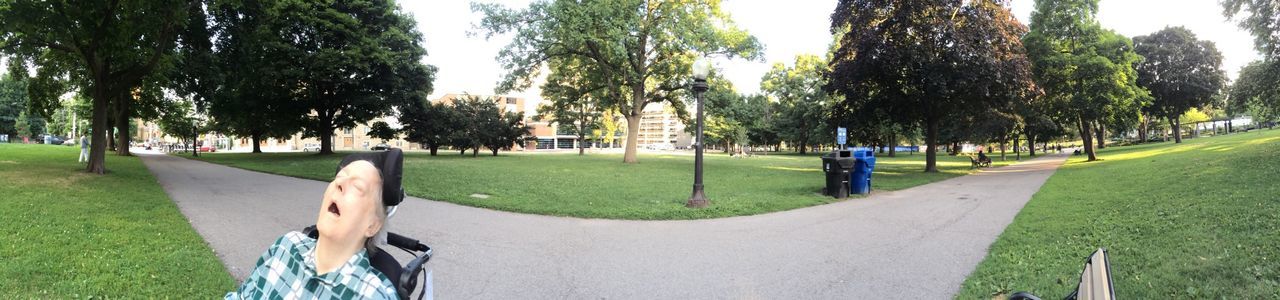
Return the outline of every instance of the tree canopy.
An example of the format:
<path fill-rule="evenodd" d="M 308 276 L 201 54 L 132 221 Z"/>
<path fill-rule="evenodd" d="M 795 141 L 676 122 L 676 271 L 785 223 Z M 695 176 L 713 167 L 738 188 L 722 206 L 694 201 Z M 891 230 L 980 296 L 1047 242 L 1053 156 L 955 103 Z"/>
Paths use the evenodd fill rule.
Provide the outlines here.
<path fill-rule="evenodd" d="M 1031 16 L 1030 30 L 1023 38 L 1036 83 L 1044 90 L 1043 100 L 1055 103 L 1050 105 L 1059 109 L 1066 123 L 1075 123 L 1077 130 L 1084 142 L 1084 149 L 1090 160 L 1096 160 L 1093 144 L 1094 133 L 1111 115 L 1132 112 L 1141 105 L 1147 94 L 1136 82 L 1137 74 L 1134 66 L 1142 59 L 1133 50 L 1132 41 L 1110 30 L 1103 29 L 1094 18 L 1097 12 L 1097 0 L 1074 0 L 1070 1 L 1038 1 Z"/>
<path fill-rule="evenodd" d="M 299 101 L 303 110 L 313 112 L 300 116 L 305 136 L 318 138 L 321 142 L 320 154 L 332 153 L 332 134 L 336 129 L 353 127 L 376 117 L 391 114 L 394 107 L 404 106 L 430 92 L 435 69 L 420 62 L 427 52 L 421 47 L 422 37 L 413 18 L 402 11 L 393 0 L 355 0 L 351 1 L 310 1 L 284 2 L 276 11 L 284 26 L 275 30 L 267 43 L 278 43 L 283 54 L 270 56 L 286 63 L 281 67 L 289 71 L 282 75 L 291 98 Z"/>
<path fill-rule="evenodd" d="M 830 141 L 834 135 L 827 121 L 830 115 L 829 108 L 833 101 L 824 88 L 827 84 L 827 61 L 815 55 L 805 54 L 796 56 L 793 64 L 789 67 L 782 63 L 775 63 L 761 79 L 761 91 L 770 95 L 778 100 L 778 117 L 777 132 L 780 139 L 791 145 L 797 146 L 800 153 L 806 153 L 807 146 L 819 144 L 823 141 Z"/>
<path fill-rule="evenodd" d="M 1034 92 L 1029 65 L 1019 38 L 1027 31 L 1000 2 L 987 0 L 971 1 L 951 0 L 943 1 L 899 1 L 891 3 L 867 0 L 841 0 L 832 16 L 831 33 L 841 34 L 830 63 L 829 90 L 842 96 L 841 109 L 853 111 L 879 111 L 893 123 L 924 128 L 927 146 L 925 172 L 937 172 L 936 152 L 940 123 L 945 116 L 1000 107 L 1015 99 L 1025 99 Z"/>
<path fill-rule="evenodd" d="M 498 93 L 528 88 L 545 65 L 557 63 L 552 58 L 572 58 L 590 65 L 596 77 L 609 84 L 610 97 L 602 99 L 601 107 L 621 113 L 627 120 L 628 135 L 623 161 L 635 164 L 640 119 L 644 108 L 651 103 L 666 103 L 675 108 L 678 114 L 685 115 L 683 92 L 690 81 L 691 65 L 696 57 L 714 55 L 755 59 L 761 55 L 762 47 L 753 36 L 736 27 L 729 15 L 721 11 L 719 0 L 671 1 L 645 0 L 601 1 L 555 1 L 539 0 L 520 10 L 507 8 L 497 4 L 472 3 L 472 9 L 486 16 L 476 27 L 486 37 L 509 33 L 514 35 L 512 42 L 499 53 L 498 60 L 507 72 L 498 84 Z"/>
<path fill-rule="evenodd" d="M 101 174 L 105 172 L 105 156 L 109 114 L 115 115 L 122 130 L 127 130 L 127 114 L 130 94 L 152 75 L 171 58 L 180 25 L 186 23 L 190 6 L 200 4 L 194 1 L 167 0 L 103 1 L 6 1 L 0 2 L 0 50 L 17 57 L 22 61 L 36 66 L 35 75 L 28 88 L 35 105 L 47 108 L 43 114 L 51 113 L 60 95 L 75 87 L 93 98 L 92 145 L 86 171 Z M 128 154 L 125 146 L 121 153 Z"/>
<path fill-rule="evenodd" d="M 1160 116 L 1170 121 L 1177 144 L 1181 142 L 1179 117 L 1193 108 L 1201 108 L 1209 104 L 1222 89 L 1226 81 L 1226 76 L 1221 68 L 1222 56 L 1212 41 L 1198 40 L 1192 32 L 1183 27 L 1168 27 L 1150 35 L 1134 37 L 1134 51 L 1146 59 L 1137 65 L 1138 76 L 1137 83 L 1148 90 L 1154 101 L 1144 109 L 1149 115 Z"/>

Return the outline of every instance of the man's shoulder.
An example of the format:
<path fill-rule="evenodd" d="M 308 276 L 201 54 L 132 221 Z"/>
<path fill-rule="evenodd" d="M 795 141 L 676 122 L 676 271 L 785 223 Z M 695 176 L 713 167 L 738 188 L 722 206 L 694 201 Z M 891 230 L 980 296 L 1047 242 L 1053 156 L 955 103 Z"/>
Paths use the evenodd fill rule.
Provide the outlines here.
<path fill-rule="evenodd" d="M 298 231 L 292 231 L 283 235 L 274 242 L 273 247 L 280 248 L 287 250 L 298 252 L 304 252 L 315 247 L 316 240 Z"/>

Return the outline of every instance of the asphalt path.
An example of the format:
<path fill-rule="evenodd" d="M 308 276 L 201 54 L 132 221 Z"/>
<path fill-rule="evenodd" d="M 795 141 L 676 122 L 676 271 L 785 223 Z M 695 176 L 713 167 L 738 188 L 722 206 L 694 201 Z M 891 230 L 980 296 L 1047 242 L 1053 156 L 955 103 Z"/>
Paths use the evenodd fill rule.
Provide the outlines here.
<path fill-rule="evenodd" d="M 788 298 L 813 299 L 952 298 L 965 278 L 985 256 L 990 245 L 1051 174 L 1061 165 L 1067 156 L 1053 155 L 899 191 L 874 193 L 870 196 L 836 203 L 760 215 L 703 220 L 675 221 L 635 221 L 569 218 L 502 212 L 410 197 L 389 222 L 393 232 L 421 239 L 436 250 L 436 255 L 429 264 L 433 271 L 435 296 L 441 299 L 763 299 Z M 326 182 L 255 172 L 166 155 L 138 153 L 172 199 L 238 281 L 245 278 L 262 252 L 280 235 L 315 223 Z"/>

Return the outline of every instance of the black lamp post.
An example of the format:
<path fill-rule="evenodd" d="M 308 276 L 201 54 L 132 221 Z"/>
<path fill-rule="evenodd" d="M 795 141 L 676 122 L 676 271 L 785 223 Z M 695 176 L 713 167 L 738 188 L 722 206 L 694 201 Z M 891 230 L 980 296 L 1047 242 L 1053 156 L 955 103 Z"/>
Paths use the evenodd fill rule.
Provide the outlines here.
<path fill-rule="evenodd" d="M 692 87 L 694 92 L 697 103 L 697 126 L 696 139 L 694 144 L 695 150 L 695 174 L 692 194 L 686 203 L 686 207 L 693 208 L 701 208 L 705 207 L 710 203 L 704 195 L 703 186 L 703 152 L 705 145 L 703 140 L 704 116 L 703 94 L 708 88 L 706 81 L 710 67 L 710 63 L 704 59 L 700 59 L 693 64 L 693 72 L 694 82 Z"/>

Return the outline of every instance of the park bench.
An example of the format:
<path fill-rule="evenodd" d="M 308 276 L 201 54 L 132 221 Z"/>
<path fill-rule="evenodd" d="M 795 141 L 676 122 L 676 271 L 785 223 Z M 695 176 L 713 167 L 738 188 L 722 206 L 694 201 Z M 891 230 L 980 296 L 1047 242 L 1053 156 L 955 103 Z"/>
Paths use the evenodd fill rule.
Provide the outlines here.
<path fill-rule="evenodd" d="M 969 157 L 971 161 L 971 168 L 984 167 L 990 167 L 992 162 L 989 158 L 980 158 L 972 156 L 969 156 Z"/>
<path fill-rule="evenodd" d="M 1108 300 L 1115 299 L 1114 290 L 1109 261 L 1109 258 L 1105 249 L 1099 248 L 1086 259 L 1085 266 L 1081 273 L 1079 282 L 1076 290 L 1063 299 L 1104 300 Z M 1040 300 L 1040 298 L 1032 294 L 1025 292 L 1017 292 L 1010 296 L 1009 300 Z"/>

